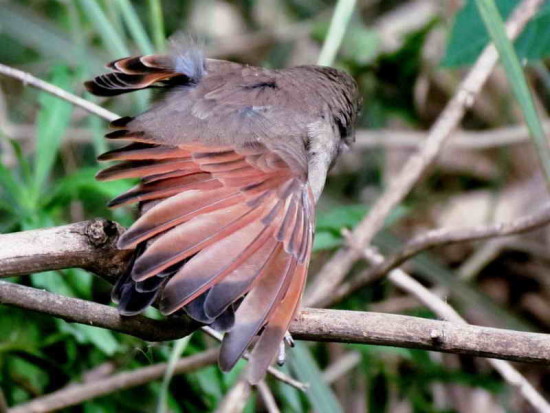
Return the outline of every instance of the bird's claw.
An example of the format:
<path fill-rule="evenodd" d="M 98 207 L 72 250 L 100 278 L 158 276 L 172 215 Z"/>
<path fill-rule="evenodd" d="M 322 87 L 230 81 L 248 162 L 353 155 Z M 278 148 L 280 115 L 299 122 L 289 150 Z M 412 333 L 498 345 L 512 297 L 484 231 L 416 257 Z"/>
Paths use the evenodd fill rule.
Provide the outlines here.
<path fill-rule="evenodd" d="M 290 347 L 294 347 L 294 344 L 295 346 L 294 340 L 288 331 L 287 331 L 282 342 L 280 344 L 279 350 L 277 358 L 277 363 L 279 366 L 283 366 L 286 360 L 286 344 Z"/>

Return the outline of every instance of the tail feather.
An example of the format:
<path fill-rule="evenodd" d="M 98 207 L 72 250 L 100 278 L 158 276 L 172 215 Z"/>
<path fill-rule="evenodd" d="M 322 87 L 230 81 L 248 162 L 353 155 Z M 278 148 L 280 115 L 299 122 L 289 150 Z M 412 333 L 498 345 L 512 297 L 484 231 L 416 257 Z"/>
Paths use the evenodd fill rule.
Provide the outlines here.
<path fill-rule="evenodd" d="M 89 92 L 95 95 L 109 97 L 131 92 L 136 90 L 154 87 L 170 87 L 178 85 L 194 85 L 200 81 L 205 71 L 205 59 L 203 53 L 195 47 L 187 45 L 185 50 L 177 50 L 181 48 L 177 44 L 169 55 L 152 55 L 128 57 L 116 60 L 106 65 L 112 72 L 95 77 L 93 80 L 85 82 L 85 86 Z"/>

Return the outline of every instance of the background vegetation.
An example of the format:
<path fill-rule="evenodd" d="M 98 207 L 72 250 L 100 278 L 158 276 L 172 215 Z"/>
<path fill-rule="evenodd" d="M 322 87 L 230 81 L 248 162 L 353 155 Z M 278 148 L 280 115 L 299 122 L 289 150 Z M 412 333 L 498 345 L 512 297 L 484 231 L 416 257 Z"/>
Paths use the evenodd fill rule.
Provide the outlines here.
<path fill-rule="evenodd" d="M 148 92 L 100 101 L 85 93 L 81 82 L 102 71 L 104 62 L 132 54 L 145 54 L 164 49 L 166 37 L 182 30 L 204 39 L 207 55 L 274 68 L 316 62 L 328 29 L 335 2 L 328 0 L 241 0 L 234 1 L 182 0 L 5 0 L 0 2 L 0 62 L 19 68 L 102 105 L 121 115 L 133 114 L 146 108 Z M 317 235 L 311 275 L 342 242 L 340 229 L 356 225 L 416 147 L 455 89 L 465 70 L 476 58 L 490 37 L 474 1 L 359 0 L 334 64 L 350 72 L 358 81 L 366 103 L 358 127 L 358 147 L 342 159 L 332 173 L 318 208 Z M 532 117 L 535 106 L 547 126 L 550 97 L 550 21 L 550 4 L 546 3 L 515 44 L 507 69 L 512 70 L 519 56 L 534 94 L 534 107 L 523 101 L 518 73 L 511 88 L 504 70 L 497 70 L 461 126 L 474 134 L 457 136 L 457 144 L 446 147 L 432 172 L 393 213 L 390 222 L 374 243 L 384 251 L 393 251 L 407 238 L 429 228 L 475 225 L 514 220 L 549 201 L 538 158 L 544 159 L 544 142 L 534 151 L 526 133 L 512 127 L 523 122 L 525 109 L 536 136 L 538 119 Z M 94 158 L 105 150 L 105 122 L 65 102 L 5 78 L 0 78 L 0 232 L 22 231 L 103 216 L 128 226 L 135 213 L 130 209 L 109 211 L 105 202 L 131 186 L 132 182 L 95 183 L 94 176 L 99 168 Z M 334 344 L 311 344 L 292 352 L 288 368 L 314 388 L 306 395 L 287 386 L 269 382 L 283 411 L 428 412 L 528 411 L 524 403 L 483 360 L 404 349 Z M 550 331 L 550 259 L 546 229 L 529 235 L 471 245 L 440 248 L 417 257 L 406 267 L 418 278 L 451 301 L 472 323 L 545 332 Z M 174 344 L 149 344 L 127 336 L 0 306 L 0 386 L 10 407 L 84 379 L 100 365 L 110 371 L 126 370 L 168 360 Z M 159 381 L 87 402 L 74 411 L 97 412 L 116 411 L 147 412 L 156 410 L 164 396 L 171 411 L 213 411 L 238 378 L 240 367 L 225 375 L 214 366 L 173 378 L 166 391 Z M 19 278 L 13 281 L 67 295 L 109 304 L 110 286 L 84 271 L 75 269 Z M 337 308 L 391 312 L 433 317 L 422 305 L 382 280 L 347 297 Z M 545 367 L 517 366 L 546 396 L 550 396 L 550 375 Z M 193 354 L 214 344 L 199 332 L 177 347 L 184 354 Z M 351 367 L 327 383 L 320 371 L 349 358 Z M 514 0 L 498 0 L 496 5 L 505 18 L 518 2 Z M 245 409 L 262 408 L 262 403 L 252 396 Z"/>

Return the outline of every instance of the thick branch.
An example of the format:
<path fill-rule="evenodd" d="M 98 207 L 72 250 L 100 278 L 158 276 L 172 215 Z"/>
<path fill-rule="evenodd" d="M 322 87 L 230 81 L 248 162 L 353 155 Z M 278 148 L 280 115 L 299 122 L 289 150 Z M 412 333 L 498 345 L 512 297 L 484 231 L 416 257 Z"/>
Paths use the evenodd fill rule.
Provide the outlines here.
<path fill-rule="evenodd" d="M 525 362 L 550 365 L 550 335 L 514 331 L 474 326 L 457 325 L 452 323 L 409 316 L 336 310 L 304 309 L 291 325 L 290 332 L 296 339 L 384 345 L 412 348 L 497 358 Z M 175 318 L 161 321 L 138 317 L 125 318 L 120 316 L 115 308 L 74 298 L 66 297 L 44 291 L 7 282 L 0 282 L 0 303 L 40 312 L 69 321 L 101 327 L 128 334 L 150 341 L 174 339 L 187 335 L 197 327 L 179 318 Z"/>
<path fill-rule="evenodd" d="M 119 314 L 116 308 L 76 298 L 67 297 L 42 290 L 0 280 L 0 304 L 21 308 L 46 314 L 72 322 L 105 328 L 114 331 L 134 336 L 147 341 L 163 341 L 174 340 L 185 336 L 196 330 L 200 325 L 191 321 L 187 318 L 181 317 L 175 317 L 163 320 L 155 320 L 140 316 L 124 317 Z"/>
<path fill-rule="evenodd" d="M 89 270 L 112 282 L 124 271 L 126 265 L 129 252 L 115 249 L 116 241 L 124 229 L 117 224 L 103 219 L 95 219 L 64 226 L 0 235 L 0 277 L 5 277 L 66 268 L 77 267 Z"/>

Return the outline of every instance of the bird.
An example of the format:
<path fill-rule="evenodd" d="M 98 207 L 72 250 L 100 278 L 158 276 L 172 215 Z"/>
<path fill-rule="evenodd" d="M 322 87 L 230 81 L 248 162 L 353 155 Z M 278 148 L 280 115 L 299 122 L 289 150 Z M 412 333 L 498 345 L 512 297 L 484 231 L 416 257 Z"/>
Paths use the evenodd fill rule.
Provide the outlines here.
<path fill-rule="evenodd" d="M 167 53 L 122 58 L 105 65 L 110 71 L 84 83 L 87 90 L 94 95 L 108 97 L 148 88 L 160 92 L 149 109 L 135 116 L 125 116 L 111 122 L 106 139 L 127 144 L 100 155 L 98 160 L 119 162 L 100 171 L 95 178 L 101 181 L 131 178 L 139 178 L 138 185 L 110 201 L 109 208 L 137 203 L 140 217 L 119 237 L 117 248 L 134 251 L 127 270 L 113 286 L 112 298 L 122 316 L 136 315 L 155 303 L 164 315 L 182 314 L 224 333 L 218 363 L 222 371 L 229 371 L 249 348 L 248 382 L 257 384 L 278 355 L 289 326 L 298 309 L 306 281 L 314 234 L 315 205 L 322 192 L 328 172 L 338 156 L 355 141 L 354 126 L 361 107 L 361 98 L 356 81 L 348 74 L 331 67 L 307 65 L 281 69 L 273 69 L 208 58 L 196 43 L 173 42 Z"/>

